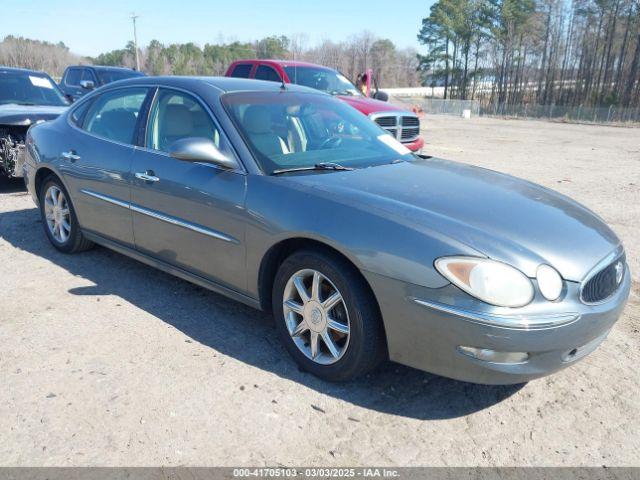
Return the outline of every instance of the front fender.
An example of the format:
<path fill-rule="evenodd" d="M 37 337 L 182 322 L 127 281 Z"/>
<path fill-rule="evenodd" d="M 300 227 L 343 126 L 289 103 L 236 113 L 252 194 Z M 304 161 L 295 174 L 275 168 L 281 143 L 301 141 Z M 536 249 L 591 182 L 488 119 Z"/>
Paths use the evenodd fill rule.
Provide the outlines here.
<path fill-rule="evenodd" d="M 259 271 L 262 260 L 270 249 L 282 241 L 295 238 L 312 240 L 328 245 L 342 254 L 361 270 L 430 288 L 439 288 L 450 283 L 435 270 L 433 263 L 435 258 L 446 255 L 482 255 L 465 245 L 437 234 L 432 234 L 404 219 L 334 197 L 321 190 L 304 188 L 299 184 L 289 181 L 284 177 L 248 176 L 248 193 L 246 206 L 249 219 L 246 235 L 247 255 L 247 287 L 250 294 L 259 296 Z"/>

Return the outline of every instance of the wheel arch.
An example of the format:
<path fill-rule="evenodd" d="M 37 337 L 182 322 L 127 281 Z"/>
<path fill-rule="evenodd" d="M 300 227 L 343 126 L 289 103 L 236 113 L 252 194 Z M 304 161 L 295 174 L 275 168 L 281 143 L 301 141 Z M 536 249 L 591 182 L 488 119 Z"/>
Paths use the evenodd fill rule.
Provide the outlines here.
<path fill-rule="evenodd" d="M 323 252 L 336 257 L 346 262 L 353 267 L 374 299 L 376 307 L 380 313 L 378 302 L 372 287 L 362 273 L 361 269 L 356 262 L 347 255 L 334 246 L 319 240 L 301 236 L 297 236 L 280 240 L 269 248 L 264 255 L 261 261 L 258 276 L 258 293 L 261 308 L 266 311 L 270 311 L 272 303 L 272 292 L 274 280 L 279 267 L 286 258 L 298 251 L 307 249 Z"/>
<path fill-rule="evenodd" d="M 50 176 L 55 176 L 62 184 L 68 193 L 69 190 L 65 182 L 60 174 L 54 169 L 48 165 L 43 165 L 37 169 L 34 178 L 34 182 L 35 194 L 39 202 L 39 197 L 43 182 Z"/>

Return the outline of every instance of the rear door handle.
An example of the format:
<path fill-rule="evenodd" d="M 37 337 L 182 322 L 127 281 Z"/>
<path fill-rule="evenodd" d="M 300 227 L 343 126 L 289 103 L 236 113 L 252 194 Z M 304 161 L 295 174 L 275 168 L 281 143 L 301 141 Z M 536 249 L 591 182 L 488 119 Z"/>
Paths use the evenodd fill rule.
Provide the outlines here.
<path fill-rule="evenodd" d="M 65 159 L 74 162 L 81 159 L 81 157 L 75 153 L 76 152 L 72 150 L 67 152 L 62 152 L 61 156 Z"/>
<path fill-rule="evenodd" d="M 135 173 L 135 177 L 144 181 L 149 182 L 157 182 L 161 179 L 159 177 L 155 176 L 153 171 L 149 170 L 148 170 L 144 172 L 137 172 Z"/>

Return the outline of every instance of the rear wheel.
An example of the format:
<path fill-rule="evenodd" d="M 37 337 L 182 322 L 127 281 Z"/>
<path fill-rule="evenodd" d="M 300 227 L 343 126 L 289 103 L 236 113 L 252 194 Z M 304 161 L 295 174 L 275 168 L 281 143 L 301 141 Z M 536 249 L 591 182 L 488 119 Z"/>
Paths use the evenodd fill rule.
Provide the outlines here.
<path fill-rule="evenodd" d="M 83 236 L 79 226 L 73 205 L 66 190 L 59 179 L 52 175 L 43 182 L 39 197 L 41 218 L 45 232 L 50 241 L 55 248 L 65 253 L 76 253 L 91 248 L 94 244 Z"/>
<path fill-rule="evenodd" d="M 339 381 L 352 379 L 375 368 L 385 356 L 384 332 L 375 299 L 357 270 L 350 264 L 337 256 L 315 251 L 302 251 L 293 254 L 283 262 L 276 276 L 273 292 L 273 309 L 277 327 L 282 340 L 292 356 L 303 369 L 326 380 Z"/>

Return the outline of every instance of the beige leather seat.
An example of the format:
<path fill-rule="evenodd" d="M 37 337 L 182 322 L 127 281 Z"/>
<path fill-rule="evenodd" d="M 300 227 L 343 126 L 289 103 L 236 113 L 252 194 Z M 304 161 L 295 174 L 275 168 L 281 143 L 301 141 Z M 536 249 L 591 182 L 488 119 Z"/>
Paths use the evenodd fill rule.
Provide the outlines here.
<path fill-rule="evenodd" d="M 246 109 L 242 122 L 246 132 L 254 146 L 262 153 L 267 156 L 283 154 L 289 154 L 290 150 L 285 140 L 276 134 L 271 129 L 271 120 L 269 111 L 264 105 L 252 105 Z"/>

